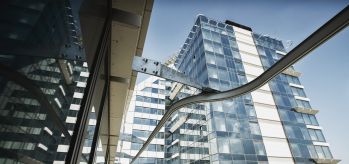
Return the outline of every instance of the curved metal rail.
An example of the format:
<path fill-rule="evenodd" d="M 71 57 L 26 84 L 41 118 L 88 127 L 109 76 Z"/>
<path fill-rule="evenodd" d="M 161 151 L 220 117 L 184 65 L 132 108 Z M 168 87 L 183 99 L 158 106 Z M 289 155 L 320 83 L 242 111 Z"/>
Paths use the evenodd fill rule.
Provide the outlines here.
<path fill-rule="evenodd" d="M 132 160 L 131 163 L 135 162 L 135 161 L 146 148 L 164 125 L 166 122 L 174 112 L 183 107 L 191 104 L 198 103 L 218 101 L 236 97 L 253 91 L 259 88 L 268 82 L 277 75 L 295 63 L 308 54 L 313 50 L 329 39 L 343 29 L 349 24 L 349 6 L 347 6 L 339 13 L 331 19 L 298 45 L 286 55 L 271 67 L 251 82 L 234 89 L 222 92 L 216 93 L 202 93 L 198 95 L 191 96 L 180 100 L 171 105 L 149 137 L 142 147 L 136 155 Z"/>

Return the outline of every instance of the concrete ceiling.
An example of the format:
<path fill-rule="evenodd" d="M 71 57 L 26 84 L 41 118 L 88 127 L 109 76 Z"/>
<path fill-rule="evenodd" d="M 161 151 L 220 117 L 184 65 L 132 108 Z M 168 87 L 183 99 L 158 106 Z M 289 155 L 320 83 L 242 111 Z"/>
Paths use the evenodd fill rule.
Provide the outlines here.
<path fill-rule="evenodd" d="M 111 42 L 111 72 L 110 74 L 111 78 L 110 87 L 110 100 L 109 119 L 110 123 L 109 127 L 109 159 L 110 163 L 114 163 L 116 152 L 116 150 L 119 138 L 123 115 L 127 111 L 135 84 L 137 74 L 132 71 L 132 63 L 134 55 L 141 56 L 142 54 L 143 48 L 152 8 L 153 4 L 153 0 L 112 0 L 113 16 Z"/>

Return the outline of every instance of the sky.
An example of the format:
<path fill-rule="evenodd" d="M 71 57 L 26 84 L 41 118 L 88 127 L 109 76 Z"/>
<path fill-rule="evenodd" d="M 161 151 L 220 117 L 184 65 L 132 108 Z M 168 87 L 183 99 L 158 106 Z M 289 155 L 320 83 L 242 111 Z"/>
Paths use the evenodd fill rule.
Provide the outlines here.
<path fill-rule="evenodd" d="M 241 24 L 251 27 L 254 32 L 271 36 L 285 41 L 292 41 L 292 45 L 288 47 L 289 51 L 308 36 L 349 4 L 349 0 L 334 0 L 282 1 L 273 0 L 259 1 L 239 1 L 217 0 L 213 1 L 203 0 L 178 0 L 174 1 L 166 0 L 156 0 L 154 4 L 145 44 L 143 53 L 143 57 L 164 61 L 180 49 L 191 29 L 198 14 L 202 14 L 208 17 L 221 21 L 228 19 Z M 296 70 L 303 74 L 300 78 L 301 82 L 305 87 L 305 91 L 310 101 L 313 108 L 321 111 L 317 115 L 320 125 L 324 130 L 324 134 L 335 158 L 343 160 L 341 163 L 349 163 L 349 120 L 349 28 L 347 27 L 333 38 L 309 54 L 295 65 Z M 138 74 L 138 82 L 146 78 L 146 76 Z"/>

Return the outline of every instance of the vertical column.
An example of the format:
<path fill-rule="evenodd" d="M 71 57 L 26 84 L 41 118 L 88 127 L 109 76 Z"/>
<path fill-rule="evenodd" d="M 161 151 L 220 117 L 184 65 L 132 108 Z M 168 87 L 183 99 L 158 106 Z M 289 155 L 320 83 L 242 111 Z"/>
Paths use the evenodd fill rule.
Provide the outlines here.
<path fill-rule="evenodd" d="M 282 126 L 272 94 L 268 85 L 264 85 L 264 86 L 257 90 L 251 93 L 259 124 L 264 144 L 268 158 L 269 164 L 277 164 L 281 163 L 288 164 L 294 164 L 291 154 L 289 145 L 286 139 L 285 133 Z M 257 50 L 252 37 L 252 32 L 238 27 L 234 27 L 234 29 L 238 47 L 241 55 L 242 60 L 248 82 L 252 81 L 255 78 L 264 72 Z"/>

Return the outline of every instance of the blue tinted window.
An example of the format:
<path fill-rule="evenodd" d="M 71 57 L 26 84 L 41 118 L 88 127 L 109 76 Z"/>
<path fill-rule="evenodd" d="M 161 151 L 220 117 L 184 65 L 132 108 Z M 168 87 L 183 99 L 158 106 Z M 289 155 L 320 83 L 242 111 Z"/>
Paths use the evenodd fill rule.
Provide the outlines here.
<path fill-rule="evenodd" d="M 331 153 L 329 149 L 329 147 L 325 146 L 322 147 L 326 160 L 327 159 L 332 159 L 333 158 Z"/>
<path fill-rule="evenodd" d="M 158 93 L 158 89 L 156 88 L 152 88 L 152 93 Z"/>
<path fill-rule="evenodd" d="M 297 144 L 291 143 L 290 145 L 291 147 L 292 155 L 296 157 L 301 157 L 301 152 Z"/>
<path fill-rule="evenodd" d="M 255 154 L 255 151 L 254 146 L 252 140 L 244 140 L 243 142 L 244 150 L 245 154 Z"/>
<path fill-rule="evenodd" d="M 254 145 L 256 150 L 256 154 L 259 155 L 266 155 L 266 154 L 263 143 L 261 142 L 254 142 Z"/>
<path fill-rule="evenodd" d="M 230 139 L 230 152 L 234 154 L 244 154 L 244 150 L 240 139 Z"/>
<path fill-rule="evenodd" d="M 321 130 L 315 130 L 316 136 L 317 134 L 318 141 L 325 142 L 325 139 L 323 134 Z"/>
<path fill-rule="evenodd" d="M 221 42 L 223 45 L 228 47 L 229 45 L 229 43 L 228 36 L 224 35 L 221 35 Z"/>
<path fill-rule="evenodd" d="M 298 145 L 302 154 L 302 157 L 305 158 L 309 158 L 310 156 L 308 149 L 306 145 L 298 144 L 300 145 Z"/>
<path fill-rule="evenodd" d="M 232 57 L 232 54 L 230 49 L 225 47 L 223 49 L 224 51 L 224 55 Z"/>

